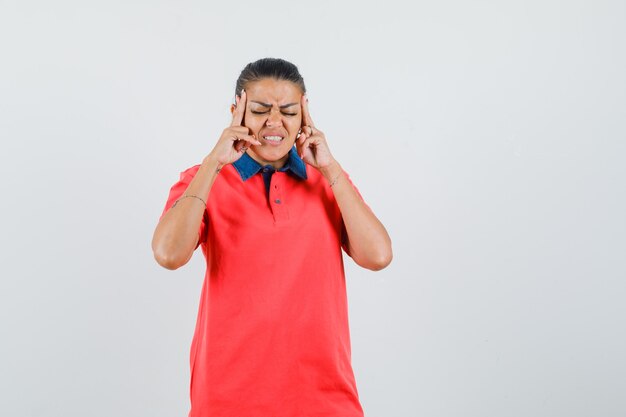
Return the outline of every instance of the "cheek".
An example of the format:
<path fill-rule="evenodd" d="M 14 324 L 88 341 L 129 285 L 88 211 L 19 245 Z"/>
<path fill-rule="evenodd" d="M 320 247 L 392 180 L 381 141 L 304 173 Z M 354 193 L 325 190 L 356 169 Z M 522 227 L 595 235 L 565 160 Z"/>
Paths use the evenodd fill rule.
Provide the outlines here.
<path fill-rule="evenodd" d="M 296 129 L 300 129 L 301 126 L 302 128 L 302 119 L 301 115 L 299 116 L 294 118 L 293 125 Z"/>
<path fill-rule="evenodd" d="M 302 126 L 301 123 L 301 118 L 294 118 L 290 121 L 289 125 L 289 129 L 291 132 L 295 132 L 297 133 Z"/>

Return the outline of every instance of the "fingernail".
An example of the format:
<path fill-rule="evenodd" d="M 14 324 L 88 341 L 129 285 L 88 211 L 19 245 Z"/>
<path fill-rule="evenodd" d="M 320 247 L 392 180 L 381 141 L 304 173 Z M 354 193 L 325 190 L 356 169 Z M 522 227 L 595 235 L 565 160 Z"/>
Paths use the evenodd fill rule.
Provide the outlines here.
<path fill-rule="evenodd" d="M 241 91 L 241 95 L 243 95 L 245 91 L 243 88 Z"/>

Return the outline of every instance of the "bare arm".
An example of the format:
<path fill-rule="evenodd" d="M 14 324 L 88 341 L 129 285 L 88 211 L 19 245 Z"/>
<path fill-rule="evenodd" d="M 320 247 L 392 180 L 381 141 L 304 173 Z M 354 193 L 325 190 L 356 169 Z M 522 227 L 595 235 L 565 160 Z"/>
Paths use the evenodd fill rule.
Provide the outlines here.
<path fill-rule="evenodd" d="M 165 268 L 173 270 L 185 265 L 191 258 L 198 242 L 198 232 L 205 209 L 204 203 L 196 198 L 181 198 L 175 207 L 171 207 L 160 220 L 154 232 L 152 243 L 152 248 L 156 261 Z M 212 158 L 206 157 L 192 180 L 183 195 L 196 195 L 207 201 L 208 195 L 217 175 L 218 162 Z"/>
<path fill-rule="evenodd" d="M 355 189 L 350 183 L 339 163 L 334 161 L 331 165 L 320 170 L 330 184 L 334 182 L 332 189 L 342 215 L 348 238 L 347 245 L 349 254 L 359 266 L 372 270 L 380 270 L 388 266 L 392 259 L 392 251 L 391 240 L 384 226 L 362 200 Z"/>
<path fill-rule="evenodd" d="M 301 103 L 303 114 L 302 134 L 296 143 L 299 152 L 305 162 L 319 170 L 330 183 L 336 200 L 341 212 L 346 229 L 348 253 L 358 265 L 371 270 L 379 270 L 385 268 L 392 261 L 392 253 L 391 240 L 384 226 L 362 200 L 355 189 L 349 181 L 340 165 L 331 154 L 324 133 L 315 127 L 308 109 L 308 101 L 304 95 Z"/>
<path fill-rule="evenodd" d="M 152 248 L 154 256 L 159 265 L 172 270 L 179 268 L 187 263 L 191 258 L 198 243 L 198 234 L 205 209 L 204 203 L 196 198 L 182 198 L 163 215 L 156 227 L 152 241 Z M 211 189 L 221 167 L 237 160 L 244 154 L 250 144 L 262 144 L 253 136 L 249 135 L 249 129 L 242 125 L 246 104 L 246 95 L 243 91 L 241 95 L 237 97 L 237 105 L 234 111 L 231 126 L 225 129 L 210 154 L 205 157 L 200 167 L 191 181 L 183 195 L 195 195 L 207 201 Z"/>

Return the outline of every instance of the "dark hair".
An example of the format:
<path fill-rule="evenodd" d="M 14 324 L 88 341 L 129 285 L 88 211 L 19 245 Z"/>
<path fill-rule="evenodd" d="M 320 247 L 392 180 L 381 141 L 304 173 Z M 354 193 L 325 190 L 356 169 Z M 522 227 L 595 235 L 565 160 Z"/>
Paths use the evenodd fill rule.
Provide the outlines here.
<path fill-rule="evenodd" d="M 290 81 L 297 85 L 301 90 L 303 94 L 306 93 L 306 90 L 303 78 L 300 74 L 297 67 L 293 64 L 285 60 L 278 58 L 263 58 L 253 62 L 249 63 L 242 71 L 236 83 L 235 92 L 236 96 L 240 96 L 242 89 L 245 89 L 248 83 L 266 78 L 273 78 L 277 80 L 285 80 Z"/>

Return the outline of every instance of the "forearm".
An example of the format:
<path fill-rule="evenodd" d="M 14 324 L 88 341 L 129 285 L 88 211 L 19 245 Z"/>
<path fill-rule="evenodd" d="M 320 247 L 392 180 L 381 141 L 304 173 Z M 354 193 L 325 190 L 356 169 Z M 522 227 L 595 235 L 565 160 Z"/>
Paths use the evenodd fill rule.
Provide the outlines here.
<path fill-rule="evenodd" d="M 391 240 L 385 228 L 375 215 L 365 204 L 349 181 L 338 162 L 335 161 L 327 167 L 319 170 L 331 184 L 334 180 L 332 189 L 342 215 L 348 239 L 349 254 L 358 265 L 371 270 L 379 270 L 385 267 L 391 262 L 392 256 Z"/>
<path fill-rule="evenodd" d="M 160 265 L 168 269 L 176 269 L 187 263 L 192 256 L 198 241 L 198 232 L 206 206 L 197 198 L 190 197 L 180 199 L 175 207 L 171 207 L 162 217 L 155 230 L 152 242 L 152 247 L 155 258 Z M 195 195 L 207 202 L 209 193 L 217 175 L 218 162 L 207 156 L 202 163 L 183 195 Z"/>

